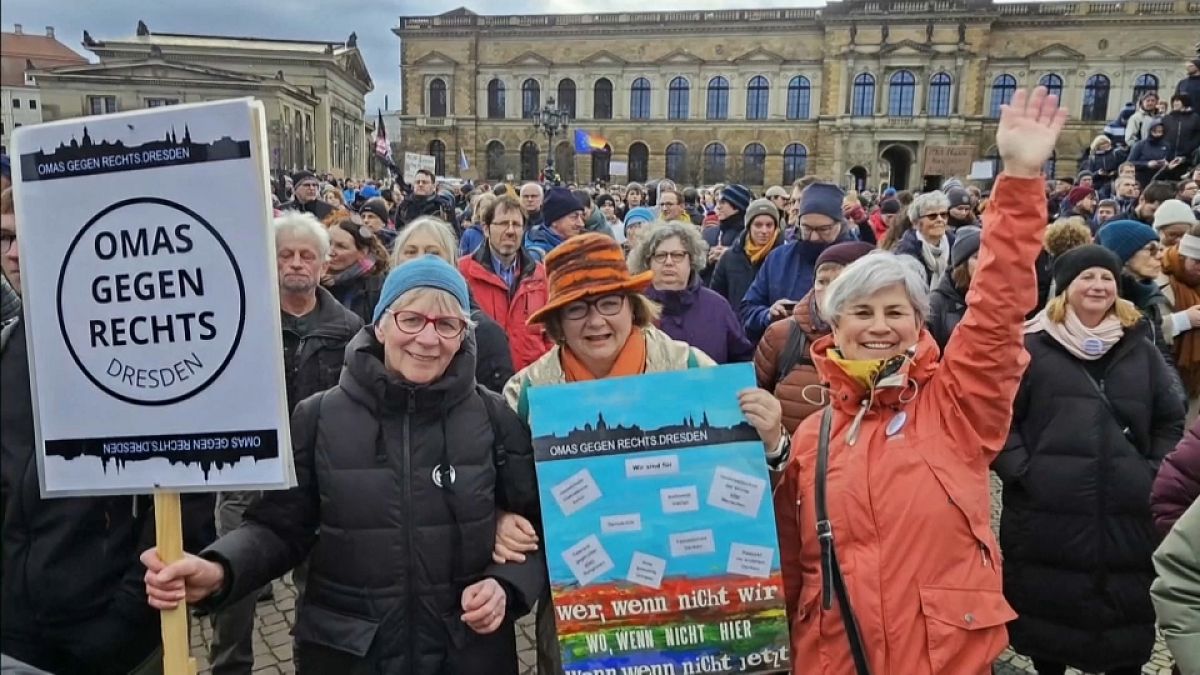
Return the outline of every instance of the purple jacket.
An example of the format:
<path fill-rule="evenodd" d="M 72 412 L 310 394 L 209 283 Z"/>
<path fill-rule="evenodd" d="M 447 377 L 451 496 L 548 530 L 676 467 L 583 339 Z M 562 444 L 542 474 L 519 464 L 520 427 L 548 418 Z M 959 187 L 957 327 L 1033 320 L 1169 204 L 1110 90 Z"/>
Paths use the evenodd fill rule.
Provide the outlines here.
<path fill-rule="evenodd" d="M 751 361 L 755 349 L 747 338 L 741 325 L 728 302 L 724 297 L 701 284 L 699 275 L 693 274 L 688 287 L 681 291 L 660 291 L 652 287 L 646 290 L 647 297 L 663 306 L 663 313 L 660 328 L 673 339 L 682 341 L 702 351 L 719 364 Z"/>
<path fill-rule="evenodd" d="M 1176 448 L 1164 458 L 1151 490 L 1151 508 L 1157 529 L 1165 535 L 1180 517 L 1200 495 L 1200 420 L 1196 420 L 1186 432 Z"/>

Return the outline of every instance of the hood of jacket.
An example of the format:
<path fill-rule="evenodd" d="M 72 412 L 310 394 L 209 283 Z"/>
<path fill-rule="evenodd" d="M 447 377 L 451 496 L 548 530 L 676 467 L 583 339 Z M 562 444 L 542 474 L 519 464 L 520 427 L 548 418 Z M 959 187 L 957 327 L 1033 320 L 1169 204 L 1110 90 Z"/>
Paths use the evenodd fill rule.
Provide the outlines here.
<path fill-rule="evenodd" d="M 429 384 L 413 384 L 402 379 L 399 375 L 388 370 L 384 363 L 384 346 L 376 339 L 373 326 L 366 326 L 347 344 L 344 365 L 338 384 L 349 397 L 375 413 L 385 410 L 403 410 L 413 399 L 415 410 L 434 411 L 451 406 L 470 395 L 475 387 L 476 349 L 474 331 L 470 330 L 466 332 L 460 349 L 452 358 L 442 376 Z"/>
<path fill-rule="evenodd" d="M 719 227 L 722 232 L 735 231 L 745 229 L 745 214 L 742 212 L 736 212 L 727 219 L 719 221 Z"/>

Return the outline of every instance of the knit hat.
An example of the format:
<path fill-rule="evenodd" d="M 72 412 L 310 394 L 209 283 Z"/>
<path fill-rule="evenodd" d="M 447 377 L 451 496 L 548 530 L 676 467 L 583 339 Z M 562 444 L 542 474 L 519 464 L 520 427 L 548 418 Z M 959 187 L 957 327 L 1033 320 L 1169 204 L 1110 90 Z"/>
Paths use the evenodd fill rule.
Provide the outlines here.
<path fill-rule="evenodd" d="M 1178 245 L 1178 250 L 1180 255 L 1195 260 L 1200 260 L 1200 236 L 1194 236 L 1190 234 L 1184 234 Z"/>
<path fill-rule="evenodd" d="M 955 240 L 951 248 L 950 267 L 954 268 L 966 263 L 970 258 L 978 252 L 981 244 L 981 229 L 973 226 L 959 227 L 955 234 Z"/>
<path fill-rule="evenodd" d="M 624 218 L 624 224 L 628 226 L 634 223 L 643 222 L 651 222 L 655 220 L 656 216 L 653 210 L 647 207 L 637 207 L 629 209 Z"/>
<path fill-rule="evenodd" d="M 790 196 L 787 190 L 780 186 L 772 186 L 766 190 L 765 196 L 768 200 L 777 197 L 786 197 Z"/>
<path fill-rule="evenodd" d="M 367 200 L 359 209 L 360 214 L 369 212 L 375 215 L 386 224 L 389 222 L 389 215 L 386 202 L 380 197 L 376 197 Z"/>
<path fill-rule="evenodd" d="M 850 264 L 875 250 L 874 246 L 866 242 L 858 241 L 846 241 L 826 247 L 819 255 L 813 269 L 818 271 L 823 264 L 830 263 L 846 266 Z"/>
<path fill-rule="evenodd" d="M 952 188 L 946 193 L 949 200 L 949 208 L 953 208 L 961 206 L 970 206 L 971 202 L 970 194 L 964 188 Z"/>
<path fill-rule="evenodd" d="M 811 184 L 804 190 L 799 209 L 799 215 L 818 214 L 825 215 L 838 222 L 844 220 L 841 206 L 845 193 L 838 185 L 826 182 L 816 182 Z"/>
<path fill-rule="evenodd" d="M 882 200 L 880 207 L 881 214 L 896 214 L 900 212 L 901 206 L 899 200 L 892 198 Z"/>
<path fill-rule="evenodd" d="M 1073 207 L 1077 205 L 1089 196 L 1095 194 L 1095 190 L 1093 188 L 1085 186 L 1077 186 L 1068 192 L 1067 200 L 1071 207 Z"/>
<path fill-rule="evenodd" d="M 382 286 L 380 298 L 375 308 L 372 322 L 377 324 L 384 313 L 398 298 L 408 291 L 417 288 L 434 288 L 448 292 L 454 297 L 464 312 L 469 312 L 469 296 L 466 281 L 456 268 L 437 256 L 427 255 L 394 267 L 388 274 Z"/>
<path fill-rule="evenodd" d="M 941 189 L 944 193 L 948 191 L 955 188 L 962 188 L 963 186 L 962 182 L 957 178 L 953 177 L 943 182 Z"/>
<path fill-rule="evenodd" d="M 1115 278 L 1119 278 L 1122 263 L 1112 251 L 1100 245 L 1088 244 L 1070 250 L 1057 257 L 1053 266 L 1053 279 L 1057 293 L 1064 294 L 1074 279 L 1087 269 L 1098 267 L 1109 270 Z"/>
<path fill-rule="evenodd" d="M 1195 225 L 1197 222 L 1191 208 L 1181 200 L 1171 199 L 1163 202 L 1158 208 L 1155 213 L 1153 226 L 1155 230 L 1160 230 L 1168 225 L 1179 224 Z"/>
<path fill-rule="evenodd" d="M 547 316 L 580 299 L 614 293 L 645 291 L 652 281 L 653 271 L 646 271 L 636 275 L 630 274 L 623 251 L 613 238 L 600 233 L 584 233 L 568 240 L 551 250 L 544 260 L 549 285 L 547 303 L 529 316 L 527 324 L 531 325 L 543 322 Z"/>
<path fill-rule="evenodd" d="M 1095 176 L 1091 171 L 1083 170 L 1078 173 L 1076 178 L 1077 182 L 1081 182 L 1085 178 L 1091 178 Z"/>
<path fill-rule="evenodd" d="M 745 212 L 753 198 L 751 192 L 745 187 L 739 184 L 732 184 L 725 187 L 720 196 L 720 200 L 728 202 L 738 212 Z"/>
<path fill-rule="evenodd" d="M 305 170 L 301 170 L 292 175 L 293 184 L 297 186 L 301 183 L 307 180 L 317 181 L 318 180 L 316 176 L 313 172 Z"/>
<path fill-rule="evenodd" d="M 1135 220 L 1116 220 L 1108 223 L 1101 228 L 1096 236 L 1097 243 L 1116 254 L 1122 265 L 1135 255 L 1142 248 L 1148 244 L 1159 240 L 1158 233 L 1149 226 Z"/>
<path fill-rule="evenodd" d="M 752 201 L 746 211 L 745 216 L 745 220 L 747 227 L 751 224 L 755 217 L 766 214 L 770 216 L 778 227 L 780 219 L 780 215 L 777 207 L 766 198 Z"/>
<path fill-rule="evenodd" d="M 574 212 L 582 213 L 584 209 L 570 189 L 563 187 L 553 187 L 546 191 L 542 207 L 543 221 L 546 227 L 550 227 L 559 219 Z"/>

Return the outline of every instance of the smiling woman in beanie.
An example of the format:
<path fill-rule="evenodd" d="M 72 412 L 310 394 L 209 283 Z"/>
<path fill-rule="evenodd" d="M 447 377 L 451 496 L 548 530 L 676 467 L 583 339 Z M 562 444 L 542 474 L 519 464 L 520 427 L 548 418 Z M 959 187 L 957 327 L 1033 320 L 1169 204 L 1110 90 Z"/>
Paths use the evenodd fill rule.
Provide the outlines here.
<path fill-rule="evenodd" d="M 768 255 L 784 241 L 778 208 L 768 199 L 760 199 L 752 201 L 746 213 L 746 227 L 726 253 L 717 262 L 709 284 L 710 288 L 724 297 L 735 311 Z"/>
<path fill-rule="evenodd" d="M 1033 660 L 1037 673 L 1062 673 L 1067 665 L 1088 672 L 1128 675 L 1140 674 L 1155 641 L 1154 614 L 1148 593 L 1155 573 L 1150 559 L 1157 541 L 1149 506 L 1153 478 L 1162 459 L 1172 450 L 1182 434 L 1184 405 L 1174 389 L 1172 372 L 1149 341 L 1149 332 L 1137 308 L 1117 295 L 1122 259 L 1104 247 L 1088 244 L 1061 255 L 1054 264 L 1056 295 L 1026 327 L 1025 347 L 1031 358 L 1016 398 L 1008 443 L 992 467 L 1004 483 L 1000 538 L 1004 554 L 1004 592 L 1019 617 L 1008 626 L 1012 647 Z"/>

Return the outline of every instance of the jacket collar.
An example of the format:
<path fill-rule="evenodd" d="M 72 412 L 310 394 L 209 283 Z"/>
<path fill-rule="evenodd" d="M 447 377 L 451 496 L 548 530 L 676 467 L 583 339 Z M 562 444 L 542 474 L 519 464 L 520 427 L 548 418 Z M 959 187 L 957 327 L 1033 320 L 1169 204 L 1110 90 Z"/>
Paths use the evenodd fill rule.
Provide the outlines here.
<path fill-rule="evenodd" d="M 901 369 L 904 386 L 879 388 L 872 399 L 869 391 L 827 356 L 827 351 L 836 346 L 832 333 L 820 338 L 812 344 L 811 355 L 821 381 L 828 385 L 832 406 L 844 412 L 854 415 L 865 402 L 872 410 L 903 407 L 925 387 L 935 372 L 939 362 L 940 352 L 935 341 L 928 330 L 922 328 L 914 357 Z"/>
<path fill-rule="evenodd" d="M 651 286 L 645 292 L 646 296 L 662 305 L 664 314 L 670 316 L 682 315 L 697 301 L 701 285 L 699 275 L 693 272 L 687 286 L 681 290 L 672 290 L 662 291 Z"/>
<path fill-rule="evenodd" d="M 522 242 L 518 252 L 518 278 L 523 280 L 533 275 L 536 269 L 537 264 L 527 252 Z M 485 238 L 484 242 L 480 245 L 472 256 L 473 259 L 490 272 L 493 268 L 493 257 L 489 243 Z"/>

